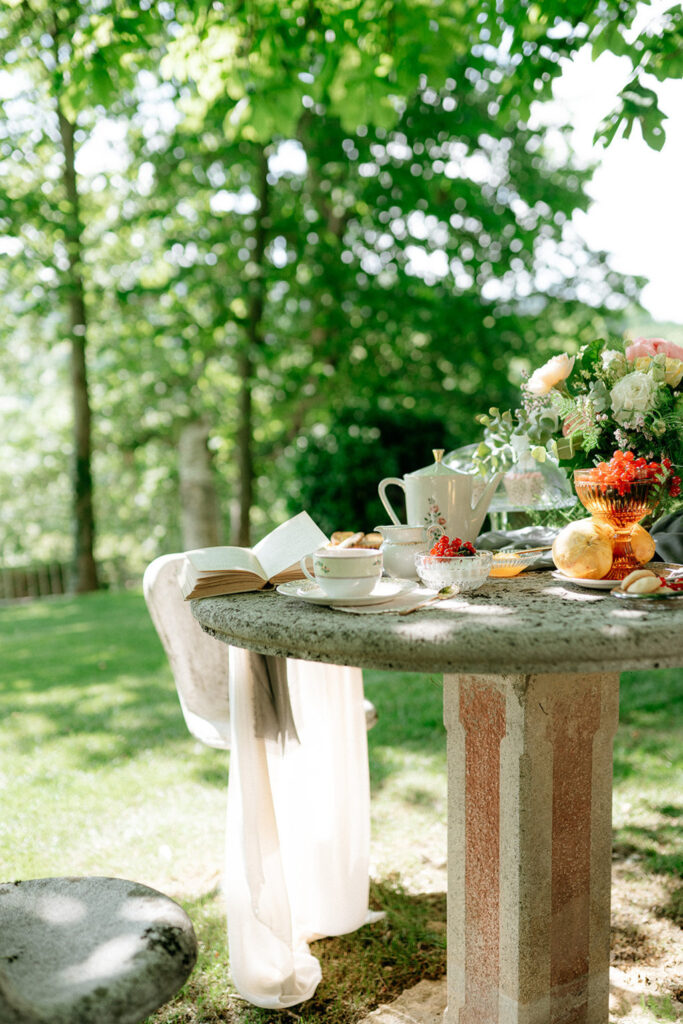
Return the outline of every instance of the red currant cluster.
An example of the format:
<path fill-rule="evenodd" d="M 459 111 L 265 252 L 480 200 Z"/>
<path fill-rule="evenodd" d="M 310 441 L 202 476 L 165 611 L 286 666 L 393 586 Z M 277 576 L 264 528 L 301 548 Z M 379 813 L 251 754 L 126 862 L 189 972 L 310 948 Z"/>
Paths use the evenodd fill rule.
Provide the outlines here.
<path fill-rule="evenodd" d="M 463 541 L 459 538 L 449 539 L 446 535 L 442 535 L 430 551 L 430 555 L 449 558 L 452 557 L 471 557 L 476 554 L 476 550 L 472 544 L 467 541 Z"/>
<path fill-rule="evenodd" d="M 670 496 L 676 497 L 680 494 L 681 482 L 679 477 L 671 474 L 672 465 L 668 457 L 659 462 L 648 462 L 644 457 L 636 458 L 633 452 L 615 451 L 610 461 L 600 463 L 591 470 L 590 481 L 599 484 L 603 494 L 609 488 L 616 489 L 620 496 L 629 493 L 633 481 L 656 480 L 662 483 L 667 482 Z"/>

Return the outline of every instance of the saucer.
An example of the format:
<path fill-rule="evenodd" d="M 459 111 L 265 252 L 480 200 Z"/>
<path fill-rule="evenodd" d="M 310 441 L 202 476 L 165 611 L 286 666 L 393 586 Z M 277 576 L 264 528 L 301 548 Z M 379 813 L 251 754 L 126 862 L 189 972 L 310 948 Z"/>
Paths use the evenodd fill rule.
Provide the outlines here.
<path fill-rule="evenodd" d="M 276 588 L 277 592 L 288 597 L 294 597 L 315 604 L 345 607 L 371 605 L 390 601 L 401 593 L 415 585 L 412 581 L 380 580 L 369 595 L 362 597 L 332 598 L 325 594 L 317 584 L 309 581 L 294 581 L 281 584 Z"/>
<path fill-rule="evenodd" d="M 554 570 L 551 575 L 554 579 L 581 587 L 589 589 L 609 590 L 619 585 L 620 580 L 608 579 L 597 579 L 575 578 L 566 575 L 558 570 Z"/>

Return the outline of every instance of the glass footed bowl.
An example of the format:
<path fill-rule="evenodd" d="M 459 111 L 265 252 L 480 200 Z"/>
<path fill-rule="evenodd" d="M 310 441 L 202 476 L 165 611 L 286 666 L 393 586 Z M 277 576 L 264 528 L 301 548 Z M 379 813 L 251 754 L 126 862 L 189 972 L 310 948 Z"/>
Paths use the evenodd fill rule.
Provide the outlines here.
<path fill-rule="evenodd" d="M 635 525 L 658 506 L 663 493 L 662 484 L 655 479 L 643 475 L 632 480 L 624 494 L 620 494 L 618 489 L 595 480 L 593 470 L 575 470 L 574 475 L 574 485 L 578 498 L 595 520 L 609 526 L 613 532 L 612 540 L 613 558 L 612 566 L 605 579 L 621 580 L 641 566 L 632 551 L 631 538 Z"/>
<path fill-rule="evenodd" d="M 493 578 L 510 578 L 518 575 L 531 565 L 542 555 L 537 551 L 511 551 L 494 552 L 489 576 Z"/>
<path fill-rule="evenodd" d="M 419 554 L 415 556 L 415 562 L 417 574 L 423 584 L 430 589 L 440 590 L 447 586 L 454 586 L 454 593 L 463 593 L 477 590 L 487 580 L 493 559 L 493 553 L 489 551 L 481 551 L 471 557 L 444 557 L 427 554 Z"/>

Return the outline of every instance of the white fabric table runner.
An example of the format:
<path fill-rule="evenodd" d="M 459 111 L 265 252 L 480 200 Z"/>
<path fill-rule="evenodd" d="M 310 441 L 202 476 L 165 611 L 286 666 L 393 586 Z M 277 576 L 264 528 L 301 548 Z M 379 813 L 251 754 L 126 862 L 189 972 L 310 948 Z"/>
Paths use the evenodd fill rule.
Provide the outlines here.
<path fill-rule="evenodd" d="M 366 728 L 361 670 L 288 659 L 286 664 L 293 719 L 298 737 L 264 738 L 256 720 L 259 687 L 263 686 L 263 663 L 260 655 L 230 646 L 231 757 L 228 790 L 225 890 L 231 972 L 236 989 L 251 1003 L 269 1009 L 283 1009 L 310 998 L 321 978 L 320 965 L 307 946 L 313 938 L 347 933 L 382 915 L 368 913 L 369 867 L 369 782 Z"/>

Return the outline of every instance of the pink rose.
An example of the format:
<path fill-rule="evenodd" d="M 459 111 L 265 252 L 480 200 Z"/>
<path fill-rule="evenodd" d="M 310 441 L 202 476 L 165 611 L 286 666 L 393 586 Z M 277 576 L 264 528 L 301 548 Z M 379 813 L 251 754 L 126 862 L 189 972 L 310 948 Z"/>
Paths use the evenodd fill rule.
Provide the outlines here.
<path fill-rule="evenodd" d="M 541 367 L 534 371 L 526 384 L 526 390 L 537 396 L 542 396 L 548 393 L 554 386 L 567 378 L 572 370 L 575 358 L 564 353 L 553 357 Z"/>
<path fill-rule="evenodd" d="M 627 360 L 632 363 L 636 358 L 648 357 L 653 358 L 655 355 L 662 354 L 669 358 L 676 359 L 683 359 L 683 348 L 667 340 L 658 338 L 651 339 L 637 338 L 627 346 L 625 352 Z"/>

